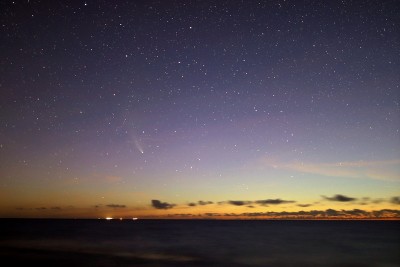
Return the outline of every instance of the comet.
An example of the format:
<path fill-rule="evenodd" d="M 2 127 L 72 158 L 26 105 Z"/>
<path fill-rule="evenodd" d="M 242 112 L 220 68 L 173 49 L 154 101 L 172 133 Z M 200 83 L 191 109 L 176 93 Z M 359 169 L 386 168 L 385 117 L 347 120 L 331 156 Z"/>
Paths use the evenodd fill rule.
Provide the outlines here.
<path fill-rule="evenodd" d="M 138 140 L 135 139 L 134 142 L 135 146 L 139 151 L 141 154 L 144 154 L 144 150 L 143 149 L 138 141 Z"/>

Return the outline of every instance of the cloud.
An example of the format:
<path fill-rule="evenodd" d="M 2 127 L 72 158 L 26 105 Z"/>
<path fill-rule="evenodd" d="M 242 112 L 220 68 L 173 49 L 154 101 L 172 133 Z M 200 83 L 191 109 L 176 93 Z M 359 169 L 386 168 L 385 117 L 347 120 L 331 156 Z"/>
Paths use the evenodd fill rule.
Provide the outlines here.
<path fill-rule="evenodd" d="M 341 214 L 337 211 L 333 209 L 327 209 L 325 212 L 326 215 L 331 217 L 333 216 L 337 216 Z"/>
<path fill-rule="evenodd" d="M 188 213 L 180 213 L 176 214 L 168 214 L 169 217 L 176 217 L 174 216 L 179 217 L 191 217 L 195 216 L 195 215 Z"/>
<path fill-rule="evenodd" d="M 251 201 L 243 201 L 233 200 L 235 201 L 230 200 L 230 201 L 227 202 L 232 205 L 239 206 L 248 205 L 252 203 Z"/>
<path fill-rule="evenodd" d="M 380 198 L 376 199 L 375 199 L 371 201 L 371 202 L 375 204 L 379 204 L 385 201 L 384 199 Z"/>
<path fill-rule="evenodd" d="M 206 205 L 213 204 L 213 202 L 211 201 L 204 201 L 200 200 L 199 202 L 198 200 L 198 205 Z"/>
<path fill-rule="evenodd" d="M 313 205 L 309 204 L 299 204 L 296 206 L 303 207 L 309 207 Z"/>
<path fill-rule="evenodd" d="M 55 206 L 56 207 L 52 207 L 49 209 L 56 210 L 61 210 L 61 207 Z"/>
<path fill-rule="evenodd" d="M 254 202 L 256 203 L 264 206 L 265 205 L 274 205 L 288 203 L 293 203 L 296 201 L 292 201 L 277 199 L 268 199 L 264 200 L 258 200 Z"/>
<path fill-rule="evenodd" d="M 376 211 L 367 211 L 359 209 L 347 210 L 340 210 L 329 209 L 325 210 L 320 210 L 302 211 L 290 212 L 286 211 L 280 212 L 259 212 L 233 213 L 206 213 L 202 215 L 208 217 L 212 216 L 216 217 L 220 216 L 233 217 L 243 218 L 243 217 L 251 219 L 252 218 L 256 218 L 281 219 L 327 219 L 331 218 L 356 219 L 368 219 L 391 218 L 400 218 L 400 210 L 393 210 L 387 209 Z"/>
<path fill-rule="evenodd" d="M 196 203 L 192 202 L 187 205 L 193 207 L 199 205 L 201 206 L 213 204 L 215 203 L 211 201 L 204 201 L 200 200 Z"/>
<path fill-rule="evenodd" d="M 346 214 L 350 214 L 356 216 L 367 216 L 368 214 L 368 212 L 364 210 L 356 209 L 351 210 L 345 211 Z"/>
<path fill-rule="evenodd" d="M 380 218 L 391 218 L 396 217 L 396 218 L 400 217 L 400 210 L 382 209 L 384 210 L 374 211 L 372 212 L 375 217 Z"/>
<path fill-rule="evenodd" d="M 267 199 L 263 200 L 249 201 L 247 199 L 246 201 L 240 200 L 233 200 L 218 202 L 218 204 L 228 204 L 236 206 L 242 206 L 247 205 L 247 207 L 254 207 L 253 204 L 256 204 L 264 206 L 271 205 L 275 205 L 287 203 L 292 203 L 296 202 L 291 200 L 271 199 Z"/>
<path fill-rule="evenodd" d="M 217 213 L 205 213 L 204 215 L 208 217 L 219 216 L 221 216 L 221 214 Z"/>
<path fill-rule="evenodd" d="M 126 208 L 126 205 L 113 204 L 109 204 L 105 206 L 108 206 L 106 207 L 113 208 Z"/>
<path fill-rule="evenodd" d="M 330 201 L 347 202 L 353 201 L 357 199 L 355 198 L 353 198 L 338 194 L 332 197 L 321 196 L 323 197 L 323 198 Z"/>
<path fill-rule="evenodd" d="M 162 202 L 159 200 L 151 200 L 151 203 L 154 208 L 159 209 L 170 209 L 174 207 L 175 205 L 176 204 L 171 204 L 166 202 Z"/>
<path fill-rule="evenodd" d="M 396 204 L 400 204 L 400 197 L 392 197 L 390 201 L 391 203 Z"/>
<path fill-rule="evenodd" d="M 400 159 L 381 161 L 354 161 L 330 163 L 322 163 L 288 162 L 281 162 L 268 158 L 264 158 L 263 163 L 265 166 L 272 167 L 276 169 L 288 169 L 300 172 L 320 175 L 332 177 L 359 178 L 366 178 L 378 180 L 399 181 L 400 173 L 399 164 L 400 166 Z"/>

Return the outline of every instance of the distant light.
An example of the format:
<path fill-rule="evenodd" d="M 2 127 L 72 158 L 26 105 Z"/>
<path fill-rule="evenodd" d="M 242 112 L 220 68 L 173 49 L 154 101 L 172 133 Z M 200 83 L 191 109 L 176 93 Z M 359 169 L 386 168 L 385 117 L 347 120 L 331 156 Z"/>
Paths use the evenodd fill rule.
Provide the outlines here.
<path fill-rule="evenodd" d="M 119 220 L 123 220 L 123 218 L 119 218 Z"/>
<path fill-rule="evenodd" d="M 110 217 L 107 217 L 104 219 L 108 220 L 112 220 L 114 218 Z"/>
<path fill-rule="evenodd" d="M 132 218 L 132 220 L 137 220 L 139 218 Z"/>

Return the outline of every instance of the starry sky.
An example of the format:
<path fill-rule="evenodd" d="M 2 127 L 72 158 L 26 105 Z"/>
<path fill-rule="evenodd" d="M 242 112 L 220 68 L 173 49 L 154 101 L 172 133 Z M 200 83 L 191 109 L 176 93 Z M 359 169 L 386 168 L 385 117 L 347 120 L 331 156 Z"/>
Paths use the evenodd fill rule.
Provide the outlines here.
<path fill-rule="evenodd" d="M 395 1 L 58 1 L 7 1 L 0 3 L 0 217 L 95 218 L 99 217 L 182 218 L 352 218 L 400 217 L 400 90 L 399 2 Z"/>

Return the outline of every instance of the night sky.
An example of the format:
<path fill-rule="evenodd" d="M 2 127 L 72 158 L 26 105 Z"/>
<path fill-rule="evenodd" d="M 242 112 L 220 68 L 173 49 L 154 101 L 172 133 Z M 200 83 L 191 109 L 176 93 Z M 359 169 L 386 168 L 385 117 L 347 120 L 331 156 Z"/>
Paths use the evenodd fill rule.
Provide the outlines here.
<path fill-rule="evenodd" d="M 49 1 L 1 1 L 0 9 L 0 217 L 101 218 L 107 217 L 172 218 L 259 218 L 306 217 L 310 218 L 343 217 L 400 217 L 400 74 L 400 6 L 398 1 Z"/>

